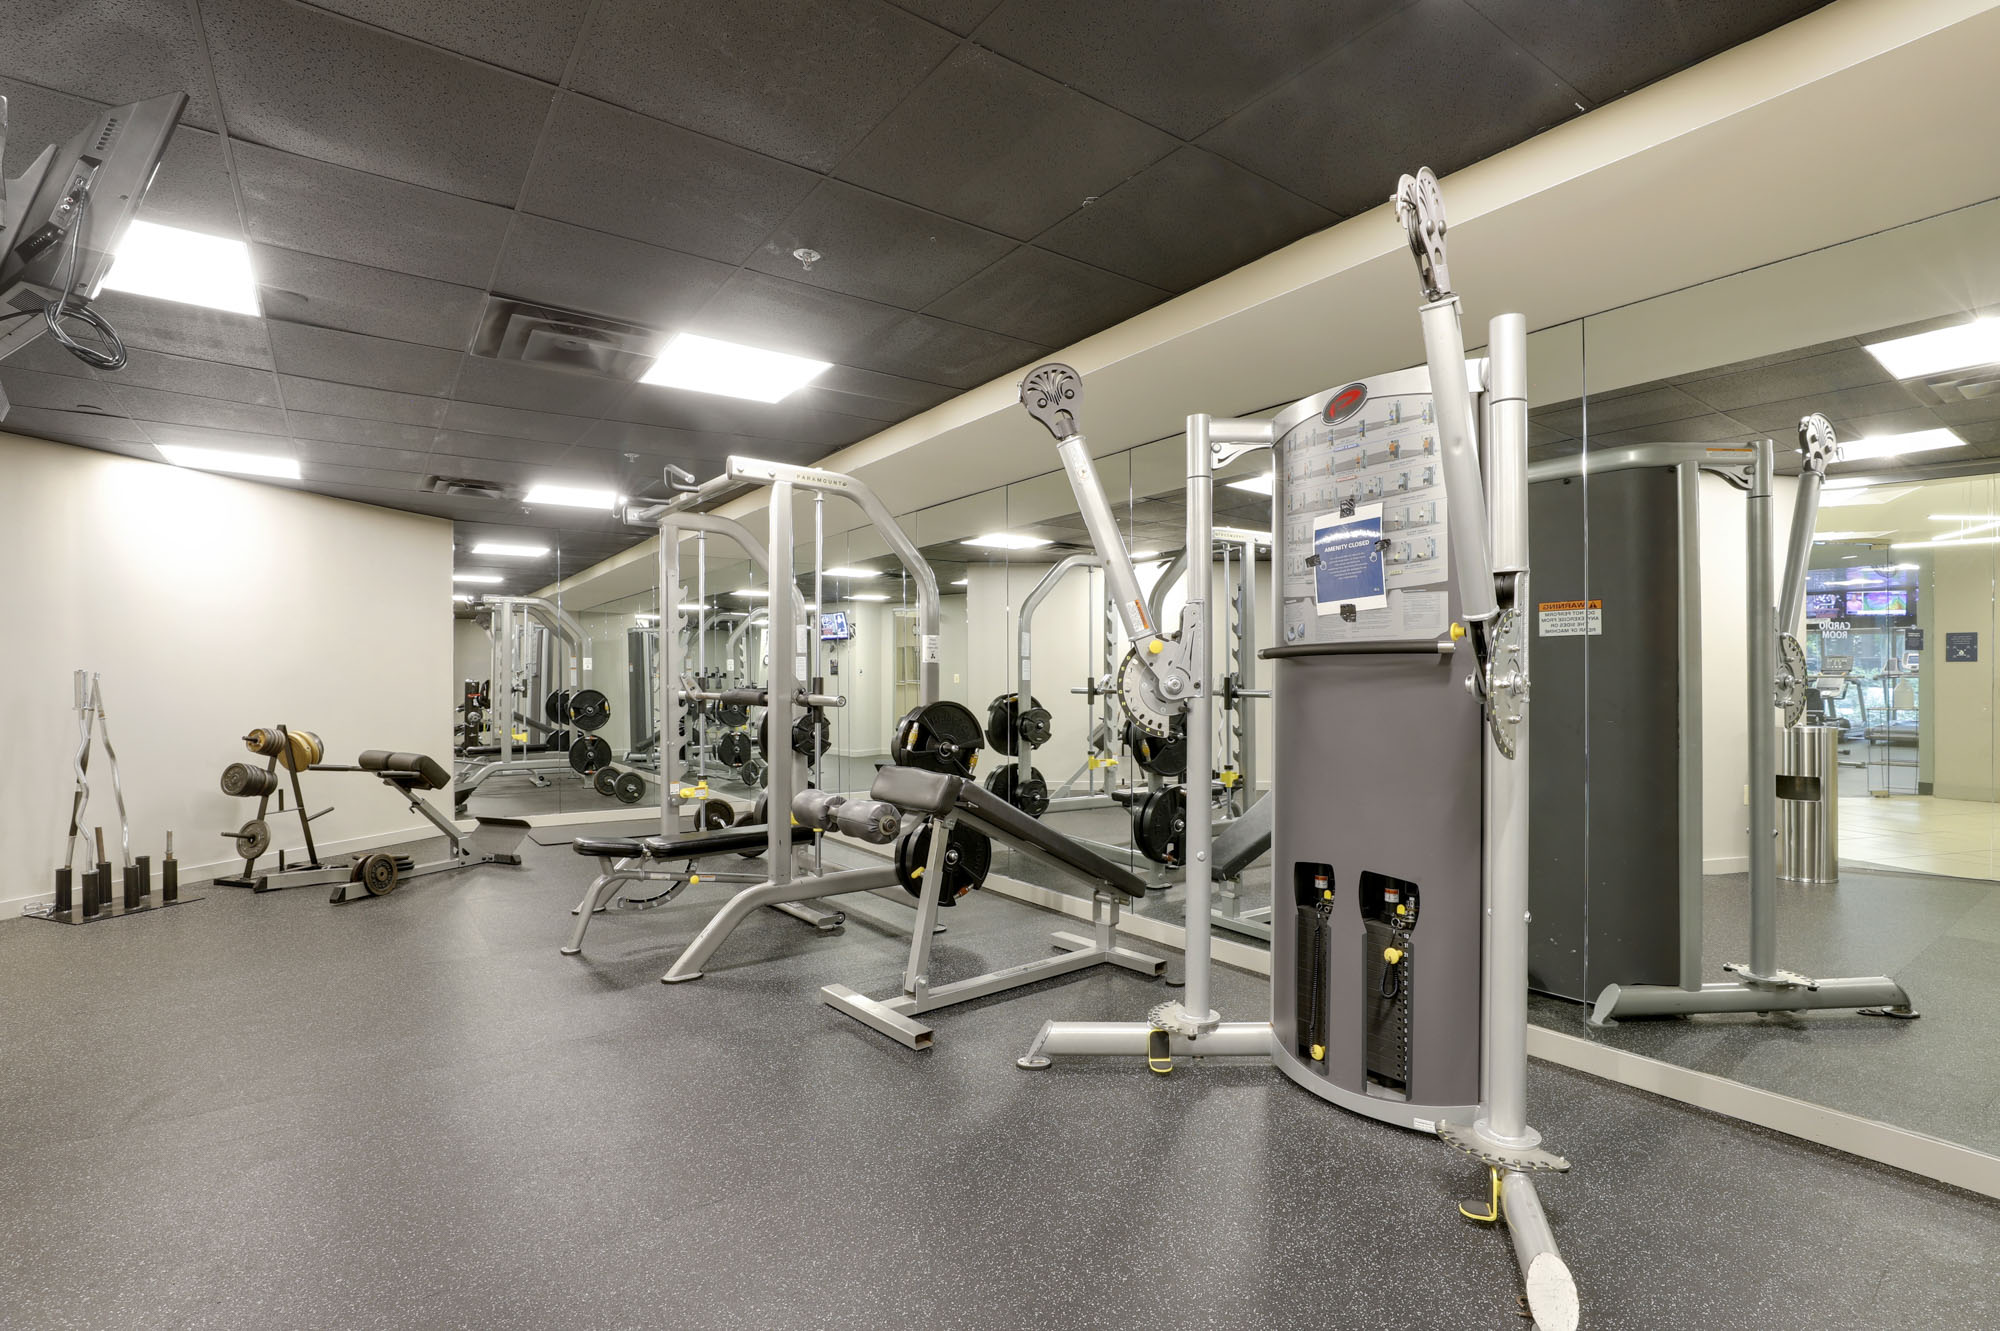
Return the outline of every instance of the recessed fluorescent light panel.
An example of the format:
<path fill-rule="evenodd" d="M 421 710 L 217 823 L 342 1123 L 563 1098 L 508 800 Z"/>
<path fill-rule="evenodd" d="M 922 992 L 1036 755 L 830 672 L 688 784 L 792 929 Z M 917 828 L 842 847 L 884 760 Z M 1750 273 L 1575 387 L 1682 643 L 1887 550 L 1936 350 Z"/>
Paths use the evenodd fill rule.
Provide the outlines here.
<path fill-rule="evenodd" d="M 768 599 L 770 593 L 768 589 L 760 587 L 745 587 L 736 590 L 731 594 L 746 599 Z"/>
<path fill-rule="evenodd" d="M 871 579 L 883 576 L 879 570 L 851 567 L 836 567 L 822 570 L 824 576 L 849 579 Z"/>
<path fill-rule="evenodd" d="M 1932 548 L 2000 544 L 2000 536 L 1981 536 L 1896 542 L 1892 544 L 1891 549 Z"/>
<path fill-rule="evenodd" d="M 1967 323 L 1912 336 L 1866 345 L 1865 349 L 1897 379 L 1911 379 L 2000 361 L 2000 318 L 1986 317 Z"/>
<path fill-rule="evenodd" d="M 950 585 L 959 587 L 968 586 L 970 580 L 962 578 L 953 581 Z"/>
<path fill-rule="evenodd" d="M 479 542 L 472 547 L 471 553 L 475 555 L 486 555 L 507 557 L 536 558 L 547 556 L 550 552 L 550 548 L 546 546 L 492 542 Z"/>
<path fill-rule="evenodd" d="M 301 475 L 299 465 L 295 459 L 262 454 L 254 454 L 181 445 L 156 445 L 157 450 L 172 464 L 188 468 L 284 479 L 298 480 Z"/>
<path fill-rule="evenodd" d="M 103 288 L 252 316 L 262 315 L 247 244 L 240 240 L 224 238 L 136 219 L 128 226 L 111 267 L 102 284 Z"/>
<path fill-rule="evenodd" d="M 886 602 L 891 599 L 888 595 L 873 593 L 854 593 L 845 599 L 856 602 Z"/>
<path fill-rule="evenodd" d="M 497 584 L 503 580 L 501 575 L 476 573 L 455 573 L 452 580 L 456 583 L 481 584 Z"/>
<path fill-rule="evenodd" d="M 616 506 L 618 496 L 614 491 L 539 483 L 530 489 L 523 502 L 529 505 L 546 505 L 609 510 Z"/>
<path fill-rule="evenodd" d="M 703 611 L 706 607 L 701 603 L 679 603 L 679 610 L 683 612 L 698 612 Z"/>
<path fill-rule="evenodd" d="M 831 363 L 686 333 L 676 335 L 641 378 L 640 383 L 776 403 L 813 380 L 829 368 Z"/>
<path fill-rule="evenodd" d="M 1815 543 L 1840 543 L 1862 541 L 1883 537 L 1891 534 L 1887 529 L 1877 531 L 1835 531 L 1816 533 L 1813 538 Z"/>
<path fill-rule="evenodd" d="M 962 541 L 967 546 L 1007 550 L 1027 550 L 1047 546 L 1053 543 L 1051 539 L 1012 533 L 989 533 Z"/>
<path fill-rule="evenodd" d="M 1236 489 L 1268 496 L 1273 493 L 1273 478 L 1270 472 L 1246 479 L 1228 482 L 1228 488 Z"/>
<path fill-rule="evenodd" d="M 1941 428 L 1841 442 L 1841 462 L 1896 457 L 1914 453 L 1962 447 L 1965 443 L 1952 430 Z"/>

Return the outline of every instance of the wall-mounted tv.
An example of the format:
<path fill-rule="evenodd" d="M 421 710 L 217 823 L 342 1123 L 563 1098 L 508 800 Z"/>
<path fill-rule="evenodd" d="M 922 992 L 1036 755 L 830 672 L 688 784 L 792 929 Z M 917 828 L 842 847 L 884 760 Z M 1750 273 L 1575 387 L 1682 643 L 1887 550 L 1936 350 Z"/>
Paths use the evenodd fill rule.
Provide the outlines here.
<path fill-rule="evenodd" d="M 1849 619 L 1862 618 L 1882 619 L 1908 617 L 1911 612 L 1912 593 L 1909 588 L 1896 589 L 1874 589 L 1862 591 L 1851 591 L 1846 594 L 1846 614 Z"/>
<path fill-rule="evenodd" d="M 1844 618 L 1846 611 L 1846 601 L 1840 592 L 1809 592 L 1806 598 L 1806 615 L 1809 620 L 1832 620 Z"/>
<path fill-rule="evenodd" d="M 822 642 L 847 641 L 852 637 L 851 629 L 846 612 L 823 612 L 820 616 L 820 638 Z"/>

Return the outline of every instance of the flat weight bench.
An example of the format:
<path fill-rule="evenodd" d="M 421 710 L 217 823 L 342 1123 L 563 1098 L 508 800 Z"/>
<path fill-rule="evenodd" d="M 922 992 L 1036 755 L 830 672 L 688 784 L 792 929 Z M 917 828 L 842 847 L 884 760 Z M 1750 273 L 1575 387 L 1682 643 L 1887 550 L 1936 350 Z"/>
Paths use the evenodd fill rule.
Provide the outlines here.
<path fill-rule="evenodd" d="M 680 837 L 576 838 L 571 842 L 574 853 L 599 859 L 602 869 L 571 913 L 579 917 L 569 942 L 560 949 L 565 956 L 579 954 L 591 916 L 608 909 L 616 889 L 633 882 L 664 882 L 665 889 L 653 897 L 628 901 L 627 909 L 647 909 L 669 902 L 688 885 L 696 881 L 761 882 L 764 875 L 718 871 L 703 874 L 696 868 L 700 859 L 732 853 L 744 856 L 760 855 L 767 849 L 768 827 L 760 822 Z M 794 847 L 811 843 L 813 829 L 794 825 L 791 839 Z M 818 927 L 827 930 L 838 927 L 845 919 L 836 912 Z M 665 871 L 647 868 L 648 863 L 680 863 L 680 868 Z"/>
<path fill-rule="evenodd" d="M 969 779 L 906 767 L 886 767 L 877 774 L 869 796 L 921 817 L 929 828 L 929 849 L 901 996 L 876 1000 L 840 984 L 822 987 L 821 1000 L 916 1050 L 932 1044 L 933 1028 L 914 1019 L 915 1015 L 1110 963 L 1153 978 L 1165 973 L 1166 960 L 1120 946 L 1115 937 L 1120 900 L 1144 897 L 1145 881 L 1031 817 Z M 945 858 L 953 828 L 962 824 L 1084 882 L 1092 889 L 1092 937 L 1060 930 L 1051 936 L 1062 955 L 1027 962 L 943 985 L 931 985 L 931 939 L 947 875 Z"/>

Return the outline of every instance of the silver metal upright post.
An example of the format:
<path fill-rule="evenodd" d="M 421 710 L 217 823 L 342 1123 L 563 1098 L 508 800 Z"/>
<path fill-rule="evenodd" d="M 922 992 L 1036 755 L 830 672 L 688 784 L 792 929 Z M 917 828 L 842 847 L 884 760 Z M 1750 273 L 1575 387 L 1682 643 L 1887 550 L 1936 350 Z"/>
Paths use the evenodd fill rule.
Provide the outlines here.
<path fill-rule="evenodd" d="M 1748 841 L 1750 912 L 1750 979 L 1771 979 L 1777 976 L 1776 935 L 1776 722 L 1772 694 L 1777 671 L 1777 626 L 1772 596 L 1773 550 L 1772 484 L 1774 469 L 1773 444 L 1767 439 L 1756 444 L 1746 516 L 1746 560 L 1748 665 L 1746 694 L 1750 777 Z"/>
<path fill-rule="evenodd" d="M 1214 726 L 1212 641 L 1208 610 L 1213 575 L 1212 542 L 1213 483 L 1209 416 L 1190 415 L 1186 424 L 1187 501 L 1186 520 L 1186 565 L 1181 633 L 1195 667 L 1188 696 L 1186 721 L 1187 773 L 1186 777 L 1185 976 L 1182 1004 L 1191 1021 L 1208 1024 L 1220 1020 L 1210 1003 L 1212 855 L 1212 754 Z"/>
<path fill-rule="evenodd" d="M 696 612 L 695 642 L 697 663 L 697 678 L 702 681 L 699 687 L 708 688 L 706 662 L 707 629 L 706 564 L 706 531 L 696 531 L 696 601 L 699 607 Z M 707 750 L 705 731 L 698 721 L 690 726 L 689 740 L 697 759 L 697 777 L 705 783 Z"/>
<path fill-rule="evenodd" d="M 684 703 L 681 694 L 682 652 L 678 634 L 681 620 L 680 585 L 679 528 L 663 517 L 658 528 L 657 575 L 660 602 L 660 663 L 655 710 L 658 722 L 661 784 L 660 836 L 671 839 L 679 835 L 679 809 L 680 769 L 668 756 L 677 753 Z"/>
<path fill-rule="evenodd" d="M 771 883 L 790 883 L 792 872 L 790 809 L 794 795 L 796 769 L 790 744 L 795 694 L 799 686 L 796 674 L 797 611 L 793 565 L 794 552 L 793 487 L 787 479 L 772 482 L 769 498 L 768 621 L 770 636 L 766 719 L 768 742 L 766 799 L 767 847 Z"/>

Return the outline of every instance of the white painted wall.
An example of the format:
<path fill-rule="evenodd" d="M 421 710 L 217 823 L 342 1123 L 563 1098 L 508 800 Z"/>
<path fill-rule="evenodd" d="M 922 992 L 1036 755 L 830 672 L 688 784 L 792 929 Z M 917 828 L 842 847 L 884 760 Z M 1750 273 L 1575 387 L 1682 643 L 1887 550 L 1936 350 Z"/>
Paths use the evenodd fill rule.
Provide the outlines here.
<path fill-rule="evenodd" d="M 76 734 L 71 671 L 86 667 L 100 674 L 137 852 L 160 860 L 165 831 L 173 829 L 183 882 L 235 866 L 220 835 L 254 813 L 254 802 L 222 796 L 217 780 L 227 763 L 248 759 L 239 736 L 252 727 L 281 723 L 317 732 L 334 762 L 351 762 L 364 747 L 419 750 L 449 763 L 452 716 L 442 700 L 452 687 L 451 527 L 443 521 L 0 432 L 0 532 L 19 570 L 0 596 L 0 618 L 14 628 L 9 655 L 10 743 L 0 748 L 0 911 L 49 894 L 67 833 Z M 336 810 L 313 826 L 322 847 L 336 852 L 385 844 L 427 828 L 374 779 L 349 773 L 306 777 L 308 802 Z M 104 824 L 116 860 L 116 812 L 102 747 L 94 754 L 87 824 Z M 294 819 L 275 823 L 280 847 L 301 845 Z"/>

